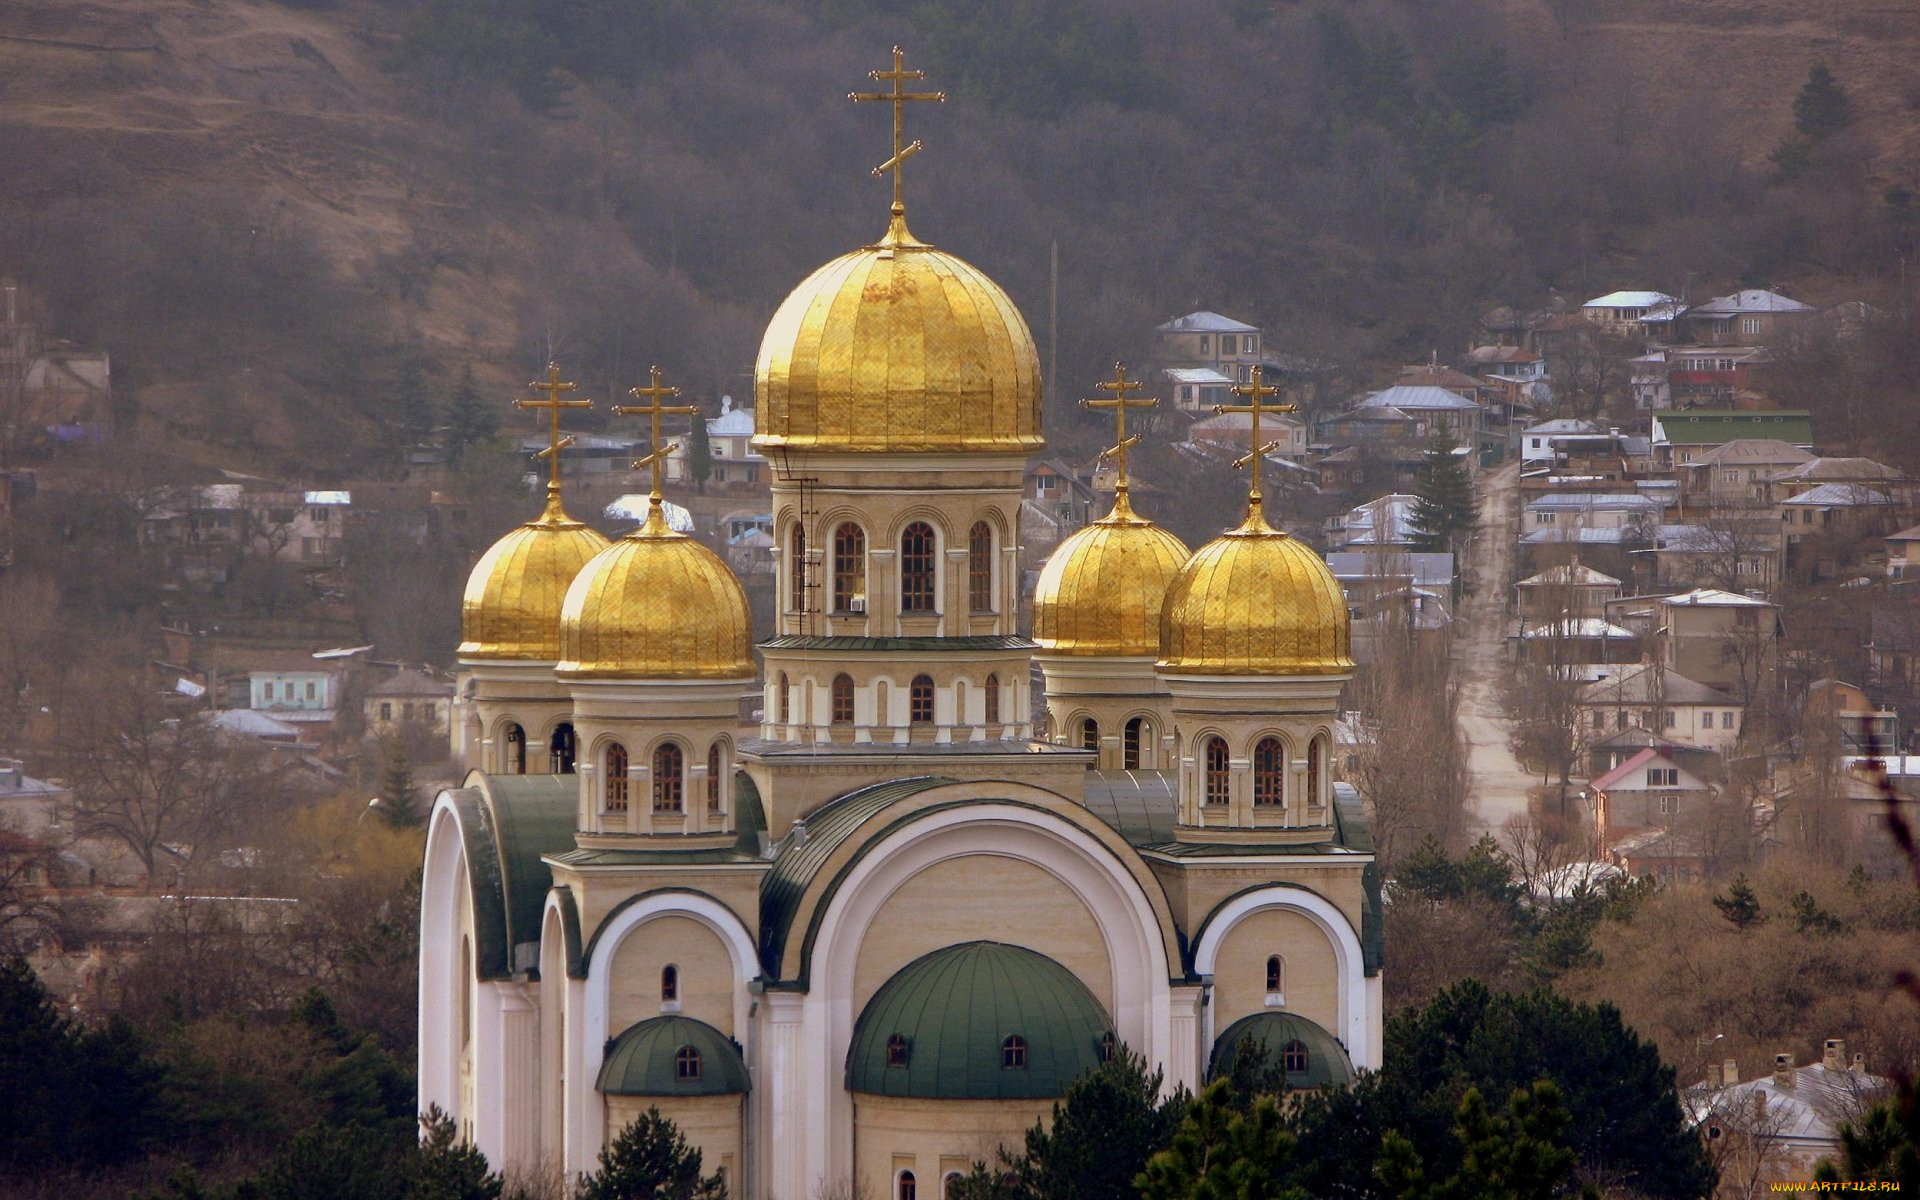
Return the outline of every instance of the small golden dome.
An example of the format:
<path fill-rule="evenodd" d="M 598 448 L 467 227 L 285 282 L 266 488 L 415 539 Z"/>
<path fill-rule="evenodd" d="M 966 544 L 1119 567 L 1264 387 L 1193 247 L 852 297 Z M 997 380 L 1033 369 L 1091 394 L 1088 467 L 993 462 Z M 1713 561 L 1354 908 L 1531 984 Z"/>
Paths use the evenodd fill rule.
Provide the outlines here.
<path fill-rule="evenodd" d="M 500 539 L 478 560 L 470 575 L 462 600 L 462 642 L 457 651 L 461 658 L 553 662 L 559 658 L 559 622 L 562 603 L 569 586 L 582 567 L 610 544 L 599 532 L 568 516 L 553 495 L 543 516 L 519 526 Z"/>
<path fill-rule="evenodd" d="M 1162 619 L 1159 669 L 1176 673 L 1226 675 L 1337 675 L 1351 672 L 1350 620 L 1342 589 L 1322 557 L 1301 542 L 1268 526 L 1256 505 L 1243 525 L 1202 546 L 1186 563 L 1168 589 Z"/>
<path fill-rule="evenodd" d="M 1004 290 L 972 265 L 914 239 L 897 215 L 885 239 L 827 263 L 802 282 L 780 306 L 767 328 L 755 367 L 758 448 L 820 448 L 868 452 L 1029 451 L 1042 447 L 1040 365 L 1030 330 Z"/>
<path fill-rule="evenodd" d="M 657 679 L 745 679 L 755 672 L 749 653 L 751 622 L 745 590 L 718 555 L 698 542 L 669 528 L 656 500 L 643 527 L 608 547 L 580 571 L 566 594 L 559 621 L 561 651 L 556 673 L 566 678 Z"/>
<path fill-rule="evenodd" d="M 1075 656 L 1156 656 L 1160 646 L 1160 615 L 1168 588 L 1190 553 L 1177 536 L 1134 514 L 1124 492 L 1117 495 L 1113 512 L 1075 533 L 1055 550 L 1040 573 L 1033 600 L 1033 634 L 1044 651 Z"/>

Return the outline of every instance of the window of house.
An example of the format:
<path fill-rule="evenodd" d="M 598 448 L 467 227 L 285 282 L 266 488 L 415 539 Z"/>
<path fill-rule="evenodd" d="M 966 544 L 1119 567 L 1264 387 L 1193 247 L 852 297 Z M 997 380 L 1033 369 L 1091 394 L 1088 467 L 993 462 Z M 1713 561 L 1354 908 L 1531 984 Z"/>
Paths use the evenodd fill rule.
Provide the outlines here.
<path fill-rule="evenodd" d="M 1284 799 L 1285 751 L 1280 739 L 1266 736 L 1256 744 L 1254 752 L 1254 805 L 1259 806 L 1280 806 Z"/>
<path fill-rule="evenodd" d="M 1721 727 L 1730 730 L 1737 728 L 1735 722 L 1735 713 L 1731 711 L 1723 711 L 1721 715 Z"/>
<path fill-rule="evenodd" d="M 1296 1039 L 1288 1042 L 1281 1048 L 1282 1070 L 1288 1074 L 1305 1074 L 1309 1069 L 1309 1054 L 1306 1046 Z"/>
<path fill-rule="evenodd" d="M 856 524 L 850 522 L 840 525 L 835 531 L 833 543 L 833 607 L 836 612 L 851 612 L 864 611 L 866 602 L 865 573 L 866 556 L 864 530 Z"/>
<path fill-rule="evenodd" d="M 603 756 L 603 807 L 610 812 L 623 812 L 628 809 L 629 795 L 629 757 L 625 746 L 617 741 L 608 744 Z"/>
<path fill-rule="evenodd" d="M 1678 775 L 1677 768 L 1648 768 L 1647 773 L 1647 787 L 1675 787 L 1678 783 Z"/>
<path fill-rule="evenodd" d="M 1677 797 L 1671 794 L 1661 794 L 1658 799 L 1659 813 L 1663 816 L 1673 816 L 1677 809 Z"/>
<path fill-rule="evenodd" d="M 830 686 L 830 721 L 836 725 L 850 725 L 854 719 L 854 683 L 849 675 L 842 673 L 834 677 Z"/>
<path fill-rule="evenodd" d="M 576 767 L 576 739 L 574 727 L 570 722 L 562 722 L 556 726 L 550 739 L 550 768 L 552 774 L 574 774 Z"/>
<path fill-rule="evenodd" d="M 1235 354 L 1238 350 L 1237 339 L 1236 335 L 1220 335 L 1220 354 L 1225 355 Z"/>
<path fill-rule="evenodd" d="M 1003 1069 L 1024 1069 L 1027 1064 L 1027 1042 L 1022 1036 L 1015 1034 L 1005 1038 L 1002 1045 L 1003 1057 Z"/>
<path fill-rule="evenodd" d="M 909 690 L 909 719 L 911 724 L 922 725 L 931 724 L 934 720 L 934 684 L 928 675 L 917 675 L 911 680 Z"/>
<path fill-rule="evenodd" d="M 1000 723 L 1000 682 L 997 673 L 990 673 L 984 683 L 985 722 L 990 725 Z"/>
<path fill-rule="evenodd" d="M 896 1187 L 896 1200 L 917 1200 L 917 1185 L 914 1173 L 910 1170 L 902 1170 L 898 1177 Z"/>
<path fill-rule="evenodd" d="M 392 720 L 392 704 L 389 702 L 381 702 L 378 707 L 379 715 L 379 719 L 383 722 Z"/>
<path fill-rule="evenodd" d="M 511 774 L 526 774 L 526 741 L 524 731 L 519 724 L 509 724 L 504 733 L 505 750 L 505 772 Z"/>
<path fill-rule="evenodd" d="M 1229 757 L 1227 745 L 1223 738 L 1216 736 L 1208 739 L 1204 746 L 1204 802 L 1210 805 L 1225 805 L 1229 799 Z"/>
<path fill-rule="evenodd" d="M 1677 727 L 1677 714 L 1672 710 L 1667 710 L 1664 714 L 1663 726 L 1670 729 Z"/>
<path fill-rule="evenodd" d="M 886 1044 L 886 1065 L 890 1068 L 906 1068 L 909 1064 L 910 1053 L 908 1041 L 900 1034 L 896 1033 L 890 1036 Z"/>
<path fill-rule="evenodd" d="M 1548 511 L 1535 511 L 1536 524 L 1542 525 L 1555 523 L 1556 513 Z"/>
<path fill-rule="evenodd" d="M 1278 955 L 1273 955 L 1268 958 L 1266 965 L 1266 991 L 1270 994 L 1283 993 L 1284 975 L 1284 965 L 1282 957 Z"/>
<path fill-rule="evenodd" d="M 1145 719 L 1137 716 L 1128 720 L 1123 728 L 1123 769 L 1134 770 L 1140 768 Z"/>
<path fill-rule="evenodd" d="M 715 741 L 709 748 L 707 762 L 707 804 L 709 813 L 719 813 L 722 807 L 722 782 L 724 778 L 724 758 L 720 741 Z"/>
<path fill-rule="evenodd" d="M 1199 352 L 1202 354 L 1207 354 L 1211 352 L 1210 346 L 1211 340 L 1208 335 L 1201 335 L 1199 338 Z"/>
<path fill-rule="evenodd" d="M 1091 751 L 1099 750 L 1100 735 L 1097 721 L 1090 717 L 1083 719 L 1080 725 L 1080 749 Z"/>
<path fill-rule="evenodd" d="M 415 705 L 411 702 L 405 702 L 402 706 L 402 720 L 411 722 L 415 717 Z M 311 694 L 311 687 L 309 687 L 309 699 L 313 698 Z"/>
<path fill-rule="evenodd" d="M 972 525 L 969 537 L 968 578 L 970 610 L 977 613 L 993 611 L 993 533 L 990 525 L 983 520 Z"/>
<path fill-rule="evenodd" d="M 316 685 L 314 681 L 307 681 L 305 684 L 305 699 L 310 701 L 316 699 Z"/>
<path fill-rule="evenodd" d="M 914 522 L 903 529 L 900 546 L 901 596 L 901 611 L 906 613 L 935 612 L 935 536 L 931 526 L 923 522 Z"/>
<path fill-rule="evenodd" d="M 1757 317 L 1747 317 L 1742 319 L 1742 330 L 1745 335 L 1758 335 L 1761 331 L 1762 320 Z"/>
<path fill-rule="evenodd" d="M 684 755 L 677 743 L 667 742 L 656 749 L 652 763 L 652 798 L 654 811 L 662 813 L 677 813 L 684 810 Z"/>
<path fill-rule="evenodd" d="M 789 544 L 788 582 L 789 589 L 788 608 L 793 611 L 803 611 L 806 606 L 806 538 L 804 529 L 798 524 L 791 530 Z"/>
<path fill-rule="evenodd" d="M 701 1075 L 701 1056 L 696 1048 L 689 1046 L 681 1046 L 676 1053 L 675 1059 L 676 1077 L 683 1080 L 698 1080 Z"/>
<path fill-rule="evenodd" d="M 660 997 L 663 1002 L 673 1002 L 678 1000 L 678 973 L 677 966 L 673 964 L 667 964 L 661 969 L 660 986 Z"/>
<path fill-rule="evenodd" d="M 1592 722 L 1594 730 L 1604 730 L 1604 711 L 1596 710 L 1593 714 Z"/>

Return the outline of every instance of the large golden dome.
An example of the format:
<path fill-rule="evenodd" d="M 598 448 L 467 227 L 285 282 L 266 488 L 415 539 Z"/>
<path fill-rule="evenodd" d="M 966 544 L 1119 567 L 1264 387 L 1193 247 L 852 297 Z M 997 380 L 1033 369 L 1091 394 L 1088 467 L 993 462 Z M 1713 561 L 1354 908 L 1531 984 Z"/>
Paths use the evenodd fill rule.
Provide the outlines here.
<path fill-rule="evenodd" d="M 827 263 L 802 282 L 779 307 L 765 333 L 756 366 L 757 447 L 818 448 L 870 452 L 1027 451 L 1042 447 L 1041 378 L 1035 344 L 1023 318 L 1003 290 L 974 266 L 914 239 L 897 215 L 885 239 Z"/>
<path fill-rule="evenodd" d="M 1160 616 L 1167 589 L 1190 554 L 1178 537 L 1133 513 L 1124 493 L 1119 493 L 1113 512 L 1073 534 L 1051 554 L 1039 577 L 1033 600 L 1033 636 L 1045 652 L 1078 656 L 1157 656 L 1160 644 Z"/>
<path fill-rule="evenodd" d="M 1301 542 L 1269 527 L 1256 506 L 1244 524 L 1195 551 L 1169 587 L 1163 612 L 1159 669 L 1175 673 L 1225 675 L 1337 675 L 1351 672 L 1350 620 L 1342 589 L 1322 557 Z"/>
<path fill-rule="evenodd" d="M 745 590 L 720 557 L 699 542 L 668 528 L 657 501 L 642 528 L 609 546 L 581 570 L 566 593 L 559 620 L 560 654 L 556 673 L 567 678 L 658 679 L 730 679 L 751 677 L 755 671 L 748 651 L 751 623 Z"/>
<path fill-rule="evenodd" d="M 567 515 L 553 495 L 541 517 L 515 528 L 491 546 L 472 569 L 462 600 L 462 642 L 457 651 L 461 658 L 552 662 L 559 658 L 559 621 L 563 598 L 580 569 L 610 544 L 602 534 Z"/>

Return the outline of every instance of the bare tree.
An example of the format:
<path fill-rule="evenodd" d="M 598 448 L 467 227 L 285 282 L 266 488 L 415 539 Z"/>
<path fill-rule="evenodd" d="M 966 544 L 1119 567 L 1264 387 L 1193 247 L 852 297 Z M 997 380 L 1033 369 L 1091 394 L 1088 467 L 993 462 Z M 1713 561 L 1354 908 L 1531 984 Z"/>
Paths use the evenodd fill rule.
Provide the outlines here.
<path fill-rule="evenodd" d="M 1591 420 L 1613 409 L 1630 405 L 1630 357 L 1636 349 L 1631 342 L 1596 329 L 1581 329 L 1559 339 L 1549 354 L 1549 369 L 1556 405 L 1564 415 Z"/>
<path fill-rule="evenodd" d="M 1453 676 L 1444 633 L 1421 632 L 1402 616 L 1397 626 L 1391 621 L 1376 642 L 1377 653 L 1361 672 L 1354 689 L 1355 703 L 1377 733 L 1358 753 L 1351 778 L 1370 803 L 1375 837 L 1382 862 L 1389 863 L 1430 835 L 1446 846 L 1456 841 L 1463 828 L 1464 801 L 1472 779 L 1457 720 L 1461 689 Z"/>

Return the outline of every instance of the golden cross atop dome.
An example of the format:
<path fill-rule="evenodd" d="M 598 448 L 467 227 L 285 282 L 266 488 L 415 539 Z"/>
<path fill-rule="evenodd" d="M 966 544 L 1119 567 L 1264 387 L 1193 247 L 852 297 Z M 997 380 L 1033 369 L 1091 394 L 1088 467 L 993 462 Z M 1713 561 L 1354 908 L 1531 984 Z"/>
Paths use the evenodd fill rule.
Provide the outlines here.
<path fill-rule="evenodd" d="M 1279 395 L 1281 388 L 1262 384 L 1262 366 L 1253 365 L 1248 383 L 1232 385 L 1229 389 L 1233 394 L 1249 398 L 1249 403 L 1240 405 L 1214 405 L 1213 410 L 1216 414 L 1235 413 L 1248 413 L 1252 415 L 1250 453 L 1234 462 L 1235 468 L 1250 467 L 1248 524 L 1253 524 L 1257 520 L 1264 522 L 1263 499 L 1261 489 L 1261 456 L 1281 445 L 1279 441 L 1263 443 L 1261 439 L 1261 416 L 1267 413 L 1288 413 L 1297 411 L 1297 404 L 1262 404 L 1262 397 Z"/>
<path fill-rule="evenodd" d="M 1130 516 L 1127 451 L 1141 440 L 1138 434 L 1128 437 L 1126 430 L 1126 413 L 1129 408 L 1148 409 L 1158 406 L 1158 399 L 1151 397 L 1129 398 L 1127 393 L 1144 387 L 1142 383 L 1127 379 L 1124 363 L 1115 361 L 1115 379 L 1097 384 L 1098 390 L 1113 393 L 1112 398 L 1087 398 L 1080 401 L 1083 407 L 1096 410 L 1111 409 L 1115 415 L 1117 444 L 1102 451 L 1100 457 L 1113 459 L 1116 468 L 1114 516 Z"/>
<path fill-rule="evenodd" d="M 650 367 L 650 386 L 630 388 L 630 395 L 648 400 L 647 404 L 626 406 L 614 405 L 610 411 L 620 415 L 647 415 L 650 419 L 650 453 L 632 463 L 632 469 L 651 468 L 650 510 L 647 523 L 650 527 L 661 515 L 662 499 L 662 465 L 674 447 L 662 444 L 660 419 L 664 415 L 685 415 L 700 411 L 696 405 L 670 406 L 662 402 L 668 397 L 681 395 L 681 388 L 661 386 L 661 369 L 656 365 Z"/>
<path fill-rule="evenodd" d="M 947 98 L 945 92 L 908 92 L 903 89 L 905 81 L 925 79 L 925 71 L 904 68 L 904 50 L 897 45 L 893 47 L 893 66 L 891 70 L 874 70 L 867 73 L 872 80 L 891 82 L 891 91 L 849 94 L 849 99 L 856 103 L 866 101 L 886 101 L 892 104 L 892 156 L 885 162 L 874 168 L 872 174 L 877 177 L 889 171 L 893 173 L 893 196 L 891 212 L 896 219 L 904 216 L 903 172 L 906 159 L 922 149 L 924 144 L 917 139 L 909 145 L 903 145 L 903 121 L 905 105 L 909 102 L 942 102 Z"/>
<path fill-rule="evenodd" d="M 561 410 L 591 408 L 594 402 L 589 399 L 562 399 L 563 394 L 577 390 L 577 383 L 561 381 L 557 363 L 549 361 L 547 380 L 529 382 L 529 388 L 546 394 L 546 399 L 518 398 L 513 402 L 517 408 L 524 410 L 547 410 L 549 415 L 549 445 L 535 456 L 549 461 L 550 475 L 547 490 L 549 516 L 558 515 L 560 503 L 560 451 L 574 444 L 573 435 L 562 435 L 560 428 Z"/>

